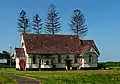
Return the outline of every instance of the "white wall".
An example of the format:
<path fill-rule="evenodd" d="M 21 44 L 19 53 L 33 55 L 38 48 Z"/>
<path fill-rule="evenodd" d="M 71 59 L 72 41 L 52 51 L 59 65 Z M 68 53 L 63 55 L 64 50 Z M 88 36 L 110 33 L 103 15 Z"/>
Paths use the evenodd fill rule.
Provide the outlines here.
<path fill-rule="evenodd" d="M 16 68 L 19 69 L 20 69 L 19 60 L 20 59 L 16 57 L 15 61 L 16 59 Z"/>

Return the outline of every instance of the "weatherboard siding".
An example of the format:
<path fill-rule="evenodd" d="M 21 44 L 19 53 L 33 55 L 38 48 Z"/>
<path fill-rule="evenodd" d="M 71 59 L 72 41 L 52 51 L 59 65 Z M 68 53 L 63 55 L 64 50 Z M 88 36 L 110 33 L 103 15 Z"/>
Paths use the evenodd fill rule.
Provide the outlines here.
<path fill-rule="evenodd" d="M 72 59 L 72 63 L 71 61 L 72 67 L 75 67 L 79 65 L 79 57 L 78 59 L 78 63 L 74 63 L 74 58 L 75 54 L 61 54 L 61 63 L 58 63 L 58 54 L 54 55 L 51 56 L 54 57 L 55 57 L 56 67 L 57 68 L 66 68 L 65 60 L 67 55 L 69 55 L 70 59 Z M 30 55 L 30 56 L 26 58 L 26 62 L 27 68 L 39 68 L 39 58 L 37 58 L 42 56 L 40 55 Z M 43 56 L 43 58 L 41 58 L 41 68 L 52 68 L 51 62 L 52 58 L 47 58 Z M 35 56 L 35 62 L 37 63 L 33 64 L 33 56 Z M 49 64 L 47 66 L 46 62 L 48 59 Z"/>
<path fill-rule="evenodd" d="M 75 54 L 61 54 L 61 63 L 58 63 L 58 55 L 56 55 L 56 68 L 66 68 L 66 63 L 65 62 L 66 56 L 69 56 L 72 61 L 71 62 L 72 67 L 76 67 L 77 66 L 79 62 L 79 57 L 78 59 L 78 63 L 74 63 L 74 60 Z"/>
<path fill-rule="evenodd" d="M 92 52 L 90 52 L 86 54 L 81 58 L 84 60 L 84 65 L 81 66 L 83 67 L 97 67 L 98 60 L 98 56 L 94 53 Z M 89 62 L 89 57 L 91 54 L 92 58 L 91 62 Z"/>

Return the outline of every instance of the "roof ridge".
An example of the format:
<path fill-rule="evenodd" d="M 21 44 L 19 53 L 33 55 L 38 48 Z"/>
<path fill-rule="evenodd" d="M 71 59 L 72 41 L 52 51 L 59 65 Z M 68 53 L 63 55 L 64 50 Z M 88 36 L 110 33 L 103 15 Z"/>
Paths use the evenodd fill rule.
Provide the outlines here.
<path fill-rule="evenodd" d="M 49 34 L 40 34 L 30 33 L 26 34 L 22 33 L 22 35 L 37 35 L 50 36 L 77 36 L 77 35 L 64 34 L 53 34 L 55 35 Z M 78 37 L 79 37 L 80 36 L 78 36 Z"/>
<path fill-rule="evenodd" d="M 89 40 L 81 40 L 84 41 L 95 41 L 91 39 Z"/>

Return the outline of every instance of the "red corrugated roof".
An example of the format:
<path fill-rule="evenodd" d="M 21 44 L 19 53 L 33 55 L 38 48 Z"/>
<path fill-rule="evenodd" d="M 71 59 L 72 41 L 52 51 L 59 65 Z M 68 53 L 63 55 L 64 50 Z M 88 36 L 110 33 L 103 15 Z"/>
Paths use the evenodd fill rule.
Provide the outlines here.
<path fill-rule="evenodd" d="M 99 54 L 99 52 L 93 40 L 80 40 L 78 36 L 74 35 L 55 35 L 39 34 L 23 34 L 22 33 L 23 37 L 24 40 L 27 53 L 45 54 L 49 54 L 62 53 L 72 53 L 79 54 L 83 53 L 91 46 L 95 49 L 98 54 Z"/>
<path fill-rule="evenodd" d="M 36 34 L 23 34 L 23 38 L 25 43 L 25 48 L 26 46 L 27 53 L 43 53 L 43 54 L 47 53 L 51 54 L 49 53 L 80 53 L 82 48 L 81 45 L 79 37 L 74 35 L 53 35 L 39 34 L 40 35 Z"/>

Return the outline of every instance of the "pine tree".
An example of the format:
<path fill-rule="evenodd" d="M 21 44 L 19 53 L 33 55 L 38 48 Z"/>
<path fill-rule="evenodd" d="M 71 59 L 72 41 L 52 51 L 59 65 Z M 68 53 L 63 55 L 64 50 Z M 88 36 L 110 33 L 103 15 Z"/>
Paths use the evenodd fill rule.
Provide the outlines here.
<path fill-rule="evenodd" d="M 25 33 L 29 32 L 30 31 L 29 28 L 29 20 L 26 16 L 26 13 L 23 9 L 20 13 L 20 16 L 18 20 L 18 27 L 20 32 Z"/>
<path fill-rule="evenodd" d="M 45 26 L 45 31 L 50 34 L 54 35 L 54 34 L 59 32 L 61 27 L 60 21 L 59 21 L 61 17 L 58 16 L 58 12 L 56 12 L 56 6 L 53 4 L 51 4 L 48 8 L 48 12 Z"/>
<path fill-rule="evenodd" d="M 32 26 L 34 31 L 36 32 L 34 33 L 40 34 L 42 31 L 42 27 L 43 23 L 41 23 L 41 19 L 42 20 L 38 14 L 36 14 L 33 18 Z"/>
<path fill-rule="evenodd" d="M 72 17 L 71 18 L 71 23 L 69 23 L 70 26 L 72 31 L 77 35 L 80 36 L 81 40 L 84 36 L 86 36 L 88 30 L 85 23 L 85 19 L 83 13 L 80 13 L 82 12 L 78 9 L 77 9 L 73 11 L 75 12 L 74 13 Z"/>

